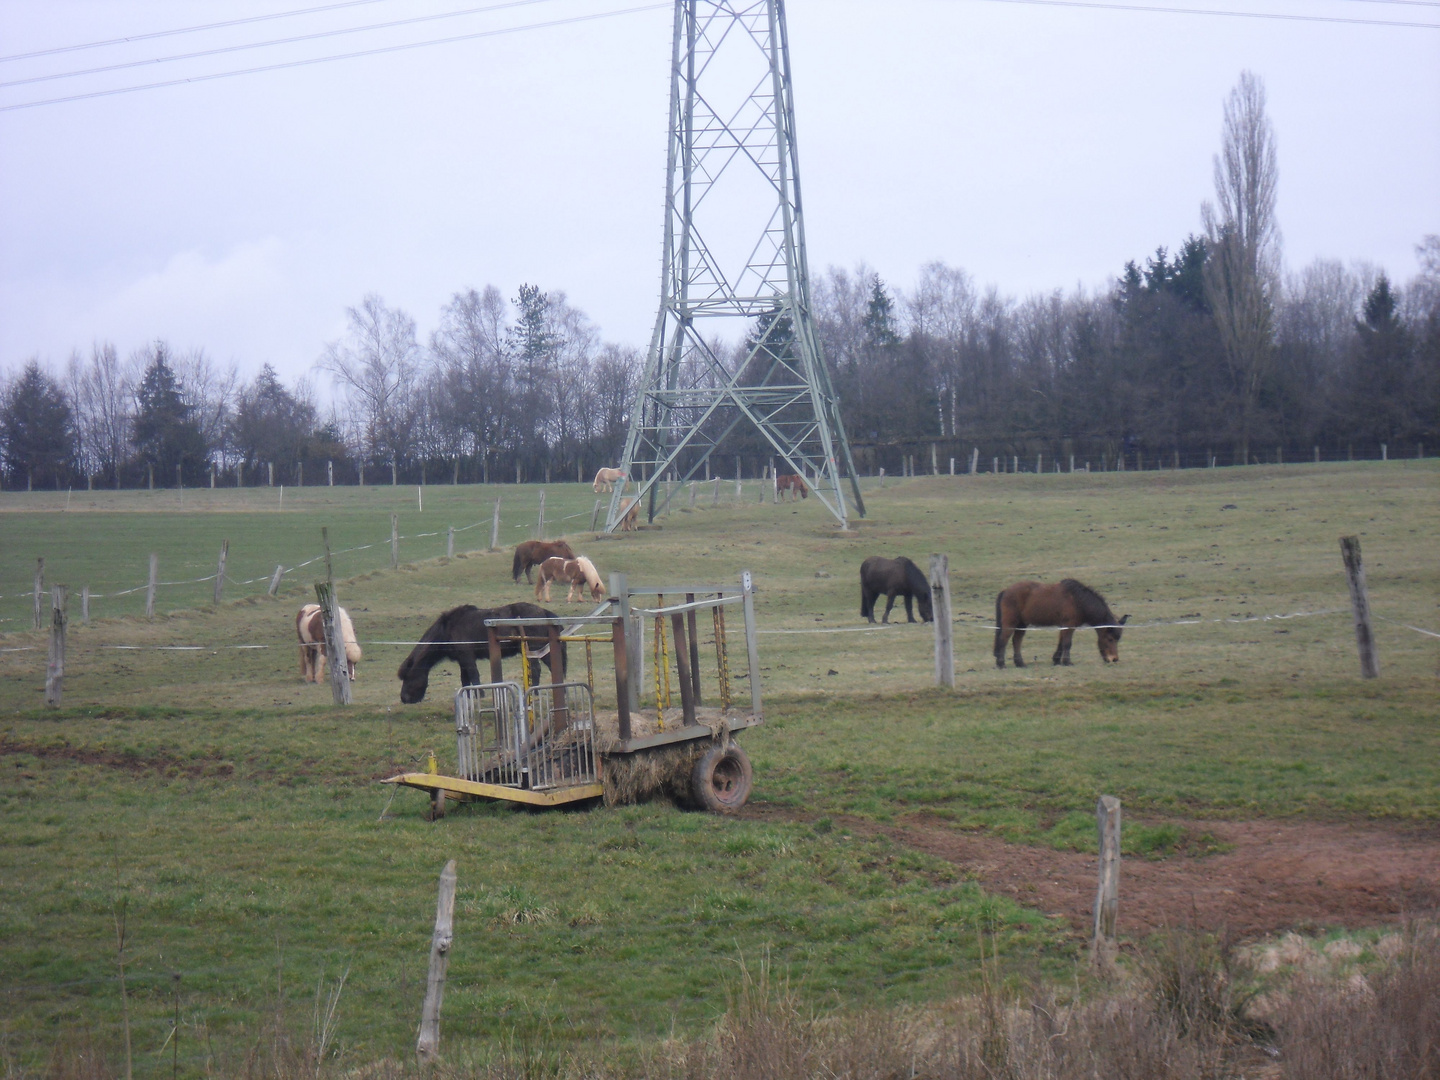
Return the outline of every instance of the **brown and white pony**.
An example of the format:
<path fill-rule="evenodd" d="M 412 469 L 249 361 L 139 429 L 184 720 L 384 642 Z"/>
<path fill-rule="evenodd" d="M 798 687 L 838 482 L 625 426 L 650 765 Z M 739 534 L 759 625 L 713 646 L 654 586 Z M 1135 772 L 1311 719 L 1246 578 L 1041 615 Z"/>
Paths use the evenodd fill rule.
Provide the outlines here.
<path fill-rule="evenodd" d="M 319 604 L 311 603 L 301 607 L 296 618 L 296 627 L 299 646 L 301 676 L 304 681 L 318 683 L 325 677 L 327 649 L 324 637 L 322 609 Z M 362 651 L 357 641 L 353 625 L 347 611 L 343 607 L 336 609 L 345 649 L 347 670 L 350 680 L 356 680 L 356 665 L 362 658 Z"/>
<path fill-rule="evenodd" d="M 596 474 L 592 486 L 594 493 L 604 492 L 608 493 L 613 492 L 615 482 L 629 479 L 627 475 L 623 470 L 614 468 L 600 468 Z"/>
<path fill-rule="evenodd" d="M 592 600 L 598 601 L 604 598 L 606 590 L 593 564 L 588 558 L 582 556 L 570 560 L 550 558 L 540 565 L 535 587 L 536 600 L 550 603 L 550 582 L 557 581 L 568 583 L 567 603 L 584 600 L 583 594 L 577 596 L 577 591 L 583 586 L 587 587 Z"/>
<path fill-rule="evenodd" d="M 629 500 L 622 513 L 621 524 L 621 531 L 638 531 L 639 497 Z"/>
<path fill-rule="evenodd" d="M 787 493 L 792 501 L 797 495 L 803 499 L 808 498 L 808 487 L 803 477 L 799 475 L 777 475 L 776 483 L 777 499 L 780 494 Z"/>
<path fill-rule="evenodd" d="M 1117 620 L 1106 602 L 1097 592 L 1074 579 L 1064 579 L 1057 584 L 1044 584 L 1033 581 L 1021 581 L 1005 589 L 997 596 L 994 653 L 997 667 L 1004 668 L 1006 644 L 1013 637 L 1013 656 L 1016 667 L 1025 667 L 1021 647 L 1027 627 L 1061 627 L 1057 647 L 1052 657 L 1052 664 L 1069 666 L 1071 644 L 1076 627 L 1087 625 L 1095 627 L 1100 655 L 1105 663 L 1119 663 L 1118 644 L 1127 615 Z"/>
<path fill-rule="evenodd" d="M 555 557 L 566 559 L 573 559 L 575 554 L 568 543 L 562 540 L 550 541 L 533 540 L 520 543 L 516 548 L 512 568 L 512 578 L 517 584 L 523 571 L 528 583 L 532 581 L 531 568 L 541 564 L 548 558 Z"/>

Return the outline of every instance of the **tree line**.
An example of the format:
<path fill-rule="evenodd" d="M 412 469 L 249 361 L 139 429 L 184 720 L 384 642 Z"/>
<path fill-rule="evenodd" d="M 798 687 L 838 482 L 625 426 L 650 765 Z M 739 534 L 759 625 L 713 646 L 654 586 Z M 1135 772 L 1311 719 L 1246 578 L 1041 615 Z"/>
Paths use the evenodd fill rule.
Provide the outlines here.
<path fill-rule="evenodd" d="M 923 267 L 913 290 L 895 290 L 869 269 L 830 269 L 812 283 L 812 317 L 860 472 L 898 471 L 909 458 L 945 457 L 1056 462 L 1071 454 L 1105 468 L 1307 459 L 1317 449 L 1328 459 L 1440 450 L 1440 235 L 1417 245 L 1420 273 L 1400 288 L 1379 268 L 1319 259 L 1297 273 L 1284 273 L 1275 210 L 1278 164 L 1261 81 L 1247 71 L 1226 101 L 1213 201 L 1201 206 L 1202 231 L 1124 266 L 1106 290 L 1009 297 L 940 262 Z M 177 353 L 160 340 L 121 360 L 112 344 L 98 344 L 56 374 L 33 358 L 0 387 L 0 474 L 8 487 L 200 485 L 218 476 L 225 484 L 577 480 L 619 460 L 642 372 L 639 350 L 605 342 L 589 319 L 561 293 L 523 284 L 510 301 L 494 286 L 454 293 L 425 345 L 411 316 L 371 294 L 347 312 L 347 332 L 320 355 L 316 368 L 334 381 L 334 405 L 323 411 L 308 379 L 286 386 L 268 363 L 248 382 L 199 351 Z M 716 346 L 734 368 L 794 351 L 793 329 L 783 317 L 759 318 L 744 341 Z M 742 425 L 718 444 L 721 472 L 734 454 L 754 476 L 773 451 Z"/>

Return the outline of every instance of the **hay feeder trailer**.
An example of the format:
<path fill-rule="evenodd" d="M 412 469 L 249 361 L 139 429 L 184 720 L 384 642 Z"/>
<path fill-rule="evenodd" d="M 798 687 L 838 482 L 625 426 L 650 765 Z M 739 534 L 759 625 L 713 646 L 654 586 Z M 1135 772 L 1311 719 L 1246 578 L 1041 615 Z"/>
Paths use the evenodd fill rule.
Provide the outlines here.
<path fill-rule="evenodd" d="M 746 571 L 737 586 L 628 587 L 624 574 L 611 575 L 611 597 L 589 616 L 563 618 L 487 619 L 491 682 L 460 687 L 455 696 L 456 764 L 454 775 L 443 774 L 432 753 L 426 772 L 401 774 L 383 781 L 428 792 L 432 818 L 443 817 L 447 801 L 491 799 L 548 807 L 603 797 L 609 803 L 627 802 L 664 789 L 713 812 L 734 812 L 747 800 L 753 782 L 750 764 L 734 735 L 763 722 L 751 575 Z M 725 610 L 736 603 L 743 611 L 749 691 L 748 709 L 732 700 Z M 714 631 L 716 704 L 703 704 L 697 614 L 708 611 Z M 616 709 L 595 710 L 595 644 L 612 646 Z M 654 705 L 641 706 L 645 621 L 652 620 Z M 562 643 L 584 643 L 586 679 L 567 681 Z M 520 642 L 521 681 L 503 679 L 500 644 L 508 639 Z M 549 654 L 551 682 L 538 681 L 538 658 Z M 635 606 L 638 597 L 654 598 L 654 607 Z M 672 687 L 678 684 L 679 710 L 672 704 Z"/>

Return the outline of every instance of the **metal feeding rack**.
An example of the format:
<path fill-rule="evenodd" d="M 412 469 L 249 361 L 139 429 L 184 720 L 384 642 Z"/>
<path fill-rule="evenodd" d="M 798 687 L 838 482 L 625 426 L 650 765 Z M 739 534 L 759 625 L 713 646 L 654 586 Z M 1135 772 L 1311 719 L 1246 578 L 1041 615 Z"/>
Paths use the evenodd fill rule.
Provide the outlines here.
<path fill-rule="evenodd" d="M 443 816 L 447 801 L 493 799 L 546 807 L 599 798 L 618 803 L 664 788 L 716 813 L 736 811 L 748 798 L 753 777 L 748 758 L 735 741 L 735 733 L 763 722 L 751 574 L 745 571 L 738 585 L 629 587 L 623 574 L 611 575 L 611 596 L 589 616 L 497 619 L 486 620 L 490 682 L 460 687 L 455 696 L 456 763 L 453 773 L 442 773 L 433 753 L 425 772 L 400 774 L 383 781 L 429 792 L 433 817 Z M 738 603 L 743 613 L 749 709 L 735 701 L 725 611 Z M 607 643 L 613 656 L 615 709 L 595 709 L 595 646 Z M 715 658 L 714 704 L 705 704 L 700 659 L 702 612 L 709 612 Z M 566 644 L 585 645 L 585 680 L 566 680 Z M 650 622 L 654 701 L 642 701 L 645 623 Z M 518 642 L 520 681 L 503 679 L 501 654 L 509 642 Z M 548 647 L 533 652 L 534 627 L 547 630 Z M 550 667 L 550 682 L 541 682 L 538 664 L 543 655 Z M 655 607 L 636 606 L 642 596 Z"/>

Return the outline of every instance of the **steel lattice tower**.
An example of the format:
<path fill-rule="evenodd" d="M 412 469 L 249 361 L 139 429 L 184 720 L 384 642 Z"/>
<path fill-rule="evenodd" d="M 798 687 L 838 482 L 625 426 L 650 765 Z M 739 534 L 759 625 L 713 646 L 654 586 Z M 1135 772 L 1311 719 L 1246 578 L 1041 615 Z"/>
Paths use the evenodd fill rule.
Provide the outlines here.
<path fill-rule="evenodd" d="M 669 476 L 689 481 L 736 426 L 749 421 L 793 472 L 810 477 L 812 490 L 844 527 L 849 516 L 842 481 L 847 480 L 859 516 L 865 511 L 834 391 L 818 349 L 811 316 L 784 0 L 675 0 L 661 300 L 641 385 L 633 409 L 622 465 L 655 518 L 658 482 Z M 635 488 L 617 484 L 606 526 L 613 531 Z M 745 342 L 733 354 L 719 344 L 727 337 Z"/>

